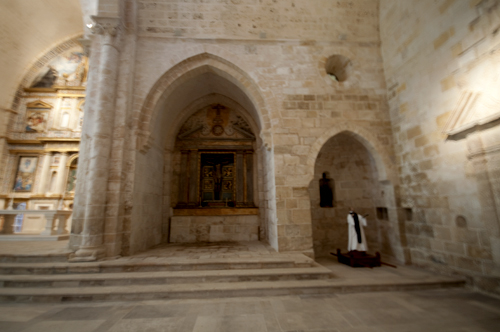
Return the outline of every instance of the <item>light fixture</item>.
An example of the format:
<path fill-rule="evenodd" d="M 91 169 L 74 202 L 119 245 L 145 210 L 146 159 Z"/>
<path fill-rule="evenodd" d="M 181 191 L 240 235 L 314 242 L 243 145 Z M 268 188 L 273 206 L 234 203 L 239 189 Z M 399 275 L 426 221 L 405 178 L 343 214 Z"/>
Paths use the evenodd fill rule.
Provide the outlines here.
<path fill-rule="evenodd" d="M 88 23 L 87 25 L 86 23 L 87 28 L 91 29 L 93 26 L 93 24 L 92 23 Z"/>

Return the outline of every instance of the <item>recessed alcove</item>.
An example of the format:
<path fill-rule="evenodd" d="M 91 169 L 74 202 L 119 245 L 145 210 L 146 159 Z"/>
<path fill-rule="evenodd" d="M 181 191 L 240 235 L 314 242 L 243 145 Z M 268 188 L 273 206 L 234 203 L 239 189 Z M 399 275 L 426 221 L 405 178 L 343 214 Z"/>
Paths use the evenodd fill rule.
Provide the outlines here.
<path fill-rule="evenodd" d="M 460 215 L 458 217 L 457 215 L 455 222 L 457 227 L 463 228 L 467 228 L 467 221 L 465 217 Z"/>
<path fill-rule="evenodd" d="M 326 72 L 332 80 L 342 82 L 348 79 L 350 73 L 351 63 L 350 59 L 344 56 L 340 55 L 331 55 L 327 60 L 325 64 L 325 70 Z"/>
<path fill-rule="evenodd" d="M 244 115 L 236 110 L 221 103 L 209 103 L 190 116 L 181 126 L 177 136 L 173 156 L 172 202 L 173 214 L 171 221 L 169 241 L 174 243 L 232 241 L 250 241 L 259 239 L 259 223 L 258 210 L 255 204 L 255 164 L 254 143 L 256 139 L 251 128 Z"/>
<path fill-rule="evenodd" d="M 380 194 L 381 190 L 375 161 L 368 150 L 352 133 L 342 132 L 329 139 L 323 146 L 318 155 L 315 165 L 315 175 L 309 187 L 309 193 L 311 200 L 311 208 L 313 243 L 315 257 L 325 257 L 338 248 L 347 250 L 348 236 L 347 216 L 350 206 L 361 215 L 368 215 L 368 226 L 365 231 L 368 247 L 371 252 L 380 251 L 384 246 L 381 242 L 381 234 L 376 206 L 382 203 L 383 199 Z M 335 206 L 328 208 L 321 208 L 320 185 L 324 173 L 328 173 L 329 182 L 332 186 L 332 190 L 335 194 Z"/>

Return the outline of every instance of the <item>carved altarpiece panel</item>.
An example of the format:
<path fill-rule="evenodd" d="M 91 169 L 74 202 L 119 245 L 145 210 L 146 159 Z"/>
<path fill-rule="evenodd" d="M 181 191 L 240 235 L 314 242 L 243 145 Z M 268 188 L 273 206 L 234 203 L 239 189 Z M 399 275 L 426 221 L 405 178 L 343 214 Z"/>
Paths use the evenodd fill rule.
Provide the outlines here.
<path fill-rule="evenodd" d="M 253 144 L 255 138 L 248 124 L 243 117 L 236 112 L 218 104 L 208 107 L 194 114 L 184 123 L 179 132 L 176 147 L 181 154 L 179 187 L 177 208 L 215 208 L 254 207 L 253 198 Z"/>

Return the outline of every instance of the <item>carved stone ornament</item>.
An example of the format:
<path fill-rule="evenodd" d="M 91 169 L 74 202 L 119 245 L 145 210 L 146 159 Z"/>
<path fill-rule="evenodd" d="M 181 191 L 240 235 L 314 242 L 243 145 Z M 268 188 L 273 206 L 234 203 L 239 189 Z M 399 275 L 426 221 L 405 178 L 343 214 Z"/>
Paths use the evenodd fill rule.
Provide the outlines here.
<path fill-rule="evenodd" d="M 190 140 L 221 139 L 250 140 L 254 140 L 255 138 L 249 125 L 243 117 L 236 112 L 218 104 L 206 108 L 195 113 L 184 123 L 179 132 L 178 138 L 182 140 L 188 139 Z"/>
<path fill-rule="evenodd" d="M 214 125 L 212 129 L 212 133 L 216 136 L 221 136 L 224 132 L 224 127 L 223 127 L 220 125 Z"/>
<path fill-rule="evenodd" d="M 92 26 L 91 30 L 93 34 L 105 35 L 116 36 L 119 32 L 121 28 L 121 21 L 119 17 L 114 17 L 94 16 L 90 16 L 94 22 L 93 26 Z"/>

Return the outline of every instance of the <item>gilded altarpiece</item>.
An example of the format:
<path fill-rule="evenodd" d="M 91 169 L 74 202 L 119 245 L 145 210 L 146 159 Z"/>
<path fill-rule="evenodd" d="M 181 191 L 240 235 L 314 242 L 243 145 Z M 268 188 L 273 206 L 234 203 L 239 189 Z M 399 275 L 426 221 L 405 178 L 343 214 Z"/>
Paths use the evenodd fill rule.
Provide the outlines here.
<path fill-rule="evenodd" d="M 248 208 L 255 207 L 253 199 L 253 144 L 255 138 L 247 122 L 239 113 L 217 103 L 199 111 L 190 117 L 180 129 L 177 139 L 176 147 L 181 154 L 179 178 L 178 201 L 175 209 L 234 208 Z"/>

